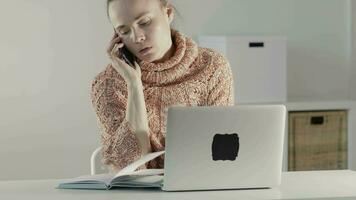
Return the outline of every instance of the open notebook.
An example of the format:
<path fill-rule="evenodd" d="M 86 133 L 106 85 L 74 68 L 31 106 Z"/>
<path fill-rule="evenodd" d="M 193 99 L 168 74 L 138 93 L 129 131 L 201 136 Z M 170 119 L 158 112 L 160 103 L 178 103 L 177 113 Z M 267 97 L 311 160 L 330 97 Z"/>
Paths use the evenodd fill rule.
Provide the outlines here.
<path fill-rule="evenodd" d="M 164 169 L 146 169 L 135 171 L 137 168 L 151 160 L 163 154 L 165 151 L 156 152 L 150 153 L 137 160 L 121 170 L 116 174 L 108 174 L 86 175 L 70 179 L 67 179 L 60 183 L 56 188 L 59 189 L 104 189 L 108 190 L 114 187 L 162 187 L 163 183 Z"/>

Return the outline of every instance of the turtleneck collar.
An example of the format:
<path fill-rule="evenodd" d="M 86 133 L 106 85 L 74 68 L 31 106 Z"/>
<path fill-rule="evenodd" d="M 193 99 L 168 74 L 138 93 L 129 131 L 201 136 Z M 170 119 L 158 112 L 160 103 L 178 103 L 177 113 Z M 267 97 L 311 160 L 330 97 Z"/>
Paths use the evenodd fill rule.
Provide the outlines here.
<path fill-rule="evenodd" d="M 174 53 L 169 59 L 163 62 L 157 63 L 152 63 L 142 60 L 138 62 L 141 68 L 142 76 L 142 82 L 151 85 L 159 86 L 168 84 L 173 82 L 180 78 L 189 73 L 189 67 L 194 61 L 198 55 L 198 47 L 196 43 L 190 38 L 186 36 L 180 32 L 176 30 L 171 28 L 171 34 L 173 45 L 175 46 Z"/>

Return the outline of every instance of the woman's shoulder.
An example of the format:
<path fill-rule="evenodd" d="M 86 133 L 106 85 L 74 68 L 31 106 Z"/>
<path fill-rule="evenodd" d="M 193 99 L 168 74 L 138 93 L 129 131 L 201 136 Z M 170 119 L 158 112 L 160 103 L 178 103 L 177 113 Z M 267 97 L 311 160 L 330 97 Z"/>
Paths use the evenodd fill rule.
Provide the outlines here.
<path fill-rule="evenodd" d="M 224 63 L 228 62 L 228 60 L 224 54 L 214 49 L 205 47 L 198 47 L 199 51 L 199 56 L 201 60 L 202 61 L 206 63 L 213 64 Z"/>
<path fill-rule="evenodd" d="M 230 68 L 229 62 L 226 56 L 222 53 L 214 49 L 205 47 L 198 47 L 199 51 L 199 63 L 204 66 L 209 67 L 209 70 L 214 71 L 215 71 L 220 68 Z"/>

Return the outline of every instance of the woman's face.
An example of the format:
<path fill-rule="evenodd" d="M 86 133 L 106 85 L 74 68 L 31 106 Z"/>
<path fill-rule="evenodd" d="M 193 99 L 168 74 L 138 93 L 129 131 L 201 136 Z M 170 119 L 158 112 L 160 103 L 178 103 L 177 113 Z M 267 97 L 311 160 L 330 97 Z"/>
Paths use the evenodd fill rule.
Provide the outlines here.
<path fill-rule="evenodd" d="M 169 6 L 163 9 L 159 0 L 114 0 L 109 5 L 108 11 L 110 19 L 116 31 L 122 39 L 123 42 L 130 52 L 134 54 L 138 59 L 148 61 L 146 62 L 151 62 L 162 59 L 165 54 L 170 48 L 172 44 L 170 25 L 173 19 L 173 9 Z M 148 52 L 139 52 L 146 47 L 152 47 Z"/>

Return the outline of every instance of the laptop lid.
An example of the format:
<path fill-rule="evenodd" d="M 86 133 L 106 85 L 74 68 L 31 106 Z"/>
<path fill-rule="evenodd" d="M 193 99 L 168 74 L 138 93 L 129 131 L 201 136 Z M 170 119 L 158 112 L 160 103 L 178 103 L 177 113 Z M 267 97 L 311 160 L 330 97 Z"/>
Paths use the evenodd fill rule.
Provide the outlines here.
<path fill-rule="evenodd" d="M 279 185 L 281 181 L 283 145 L 286 113 L 286 109 L 284 105 L 236 105 L 234 106 L 198 106 L 194 107 L 174 106 L 168 108 L 167 119 L 167 128 L 165 148 L 165 164 L 164 185 L 162 189 L 167 191 L 190 190 L 228 189 L 241 188 L 260 188 L 271 187 Z"/>

